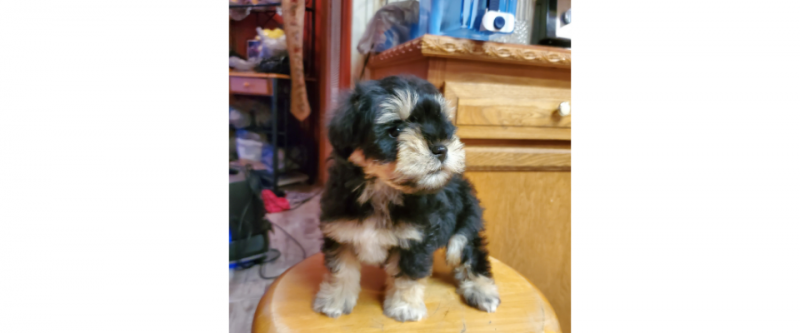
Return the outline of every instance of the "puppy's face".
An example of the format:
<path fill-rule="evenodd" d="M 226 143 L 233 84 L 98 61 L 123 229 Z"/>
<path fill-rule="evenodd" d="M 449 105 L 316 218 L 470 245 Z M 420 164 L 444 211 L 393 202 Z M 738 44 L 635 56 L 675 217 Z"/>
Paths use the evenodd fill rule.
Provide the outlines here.
<path fill-rule="evenodd" d="M 419 78 L 407 77 L 389 77 L 381 80 L 363 83 L 359 85 L 336 112 L 329 125 L 329 137 L 336 154 L 361 167 L 368 176 L 379 179 L 392 187 L 407 193 L 428 193 L 438 191 L 456 174 L 464 171 L 464 154 L 463 145 L 455 134 L 455 127 L 450 120 L 451 111 L 446 101 L 433 85 Z"/>

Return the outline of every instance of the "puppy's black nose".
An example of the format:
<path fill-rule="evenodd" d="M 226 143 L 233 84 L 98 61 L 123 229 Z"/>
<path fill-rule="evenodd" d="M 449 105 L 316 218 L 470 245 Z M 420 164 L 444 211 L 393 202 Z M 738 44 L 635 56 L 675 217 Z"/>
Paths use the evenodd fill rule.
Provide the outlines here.
<path fill-rule="evenodd" d="M 441 161 L 443 162 L 446 158 L 447 153 L 447 149 L 444 145 L 438 144 L 431 147 L 431 149 L 432 153 Z"/>

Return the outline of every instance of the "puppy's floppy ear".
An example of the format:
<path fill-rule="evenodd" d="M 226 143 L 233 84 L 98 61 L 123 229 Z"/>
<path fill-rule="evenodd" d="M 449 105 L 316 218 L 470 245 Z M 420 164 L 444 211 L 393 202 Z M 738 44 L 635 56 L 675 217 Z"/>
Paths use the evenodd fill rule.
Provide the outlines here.
<path fill-rule="evenodd" d="M 343 97 L 339 106 L 335 111 L 328 125 L 328 137 L 332 145 L 334 152 L 346 160 L 359 146 L 370 133 L 375 110 L 372 109 L 376 102 L 375 99 L 386 95 L 386 90 L 379 85 L 378 81 L 365 81 L 358 83 L 353 91 Z"/>
<path fill-rule="evenodd" d="M 335 111 L 328 125 L 328 137 L 333 148 L 333 152 L 346 160 L 356 147 L 360 139 L 360 117 L 359 106 L 360 95 L 357 89 L 342 97 L 342 101 L 339 106 Z"/>

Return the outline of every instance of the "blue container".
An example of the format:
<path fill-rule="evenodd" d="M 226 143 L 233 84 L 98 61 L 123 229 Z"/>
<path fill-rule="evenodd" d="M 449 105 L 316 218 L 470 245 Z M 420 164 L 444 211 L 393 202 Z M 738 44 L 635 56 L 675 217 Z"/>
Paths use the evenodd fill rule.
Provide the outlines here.
<path fill-rule="evenodd" d="M 417 29 L 412 29 L 412 39 L 427 33 L 431 34 L 478 40 L 488 40 L 490 35 L 499 34 L 509 34 L 513 32 L 517 4 L 517 0 L 419 0 L 419 20 Z"/>

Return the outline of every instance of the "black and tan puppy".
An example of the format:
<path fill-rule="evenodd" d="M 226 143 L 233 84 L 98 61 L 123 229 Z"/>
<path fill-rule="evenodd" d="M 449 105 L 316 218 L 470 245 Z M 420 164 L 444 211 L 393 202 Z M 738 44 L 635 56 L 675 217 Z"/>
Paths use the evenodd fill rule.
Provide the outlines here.
<path fill-rule="evenodd" d="M 385 315 L 400 321 L 418 321 L 427 314 L 423 298 L 425 278 L 431 274 L 434 250 L 446 246 L 446 261 L 454 267 L 459 286 L 458 291 L 471 306 L 493 313 L 500 303 L 496 285 L 492 279 L 484 240 L 479 233 L 483 230 L 482 211 L 471 184 L 460 175 L 464 169 L 464 151 L 450 118 L 452 113 L 443 97 L 431 83 L 415 77 L 389 77 L 381 80 L 361 83 L 345 99 L 329 123 L 328 130 L 333 150 L 329 178 L 322 198 L 321 228 L 325 237 L 322 249 L 330 274 L 322 284 L 314 302 L 315 311 L 334 317 L 350 313 L 356 303 L 360 288 L 360 263 L 382 266 L 388 274 L 384 308 Z"/>

